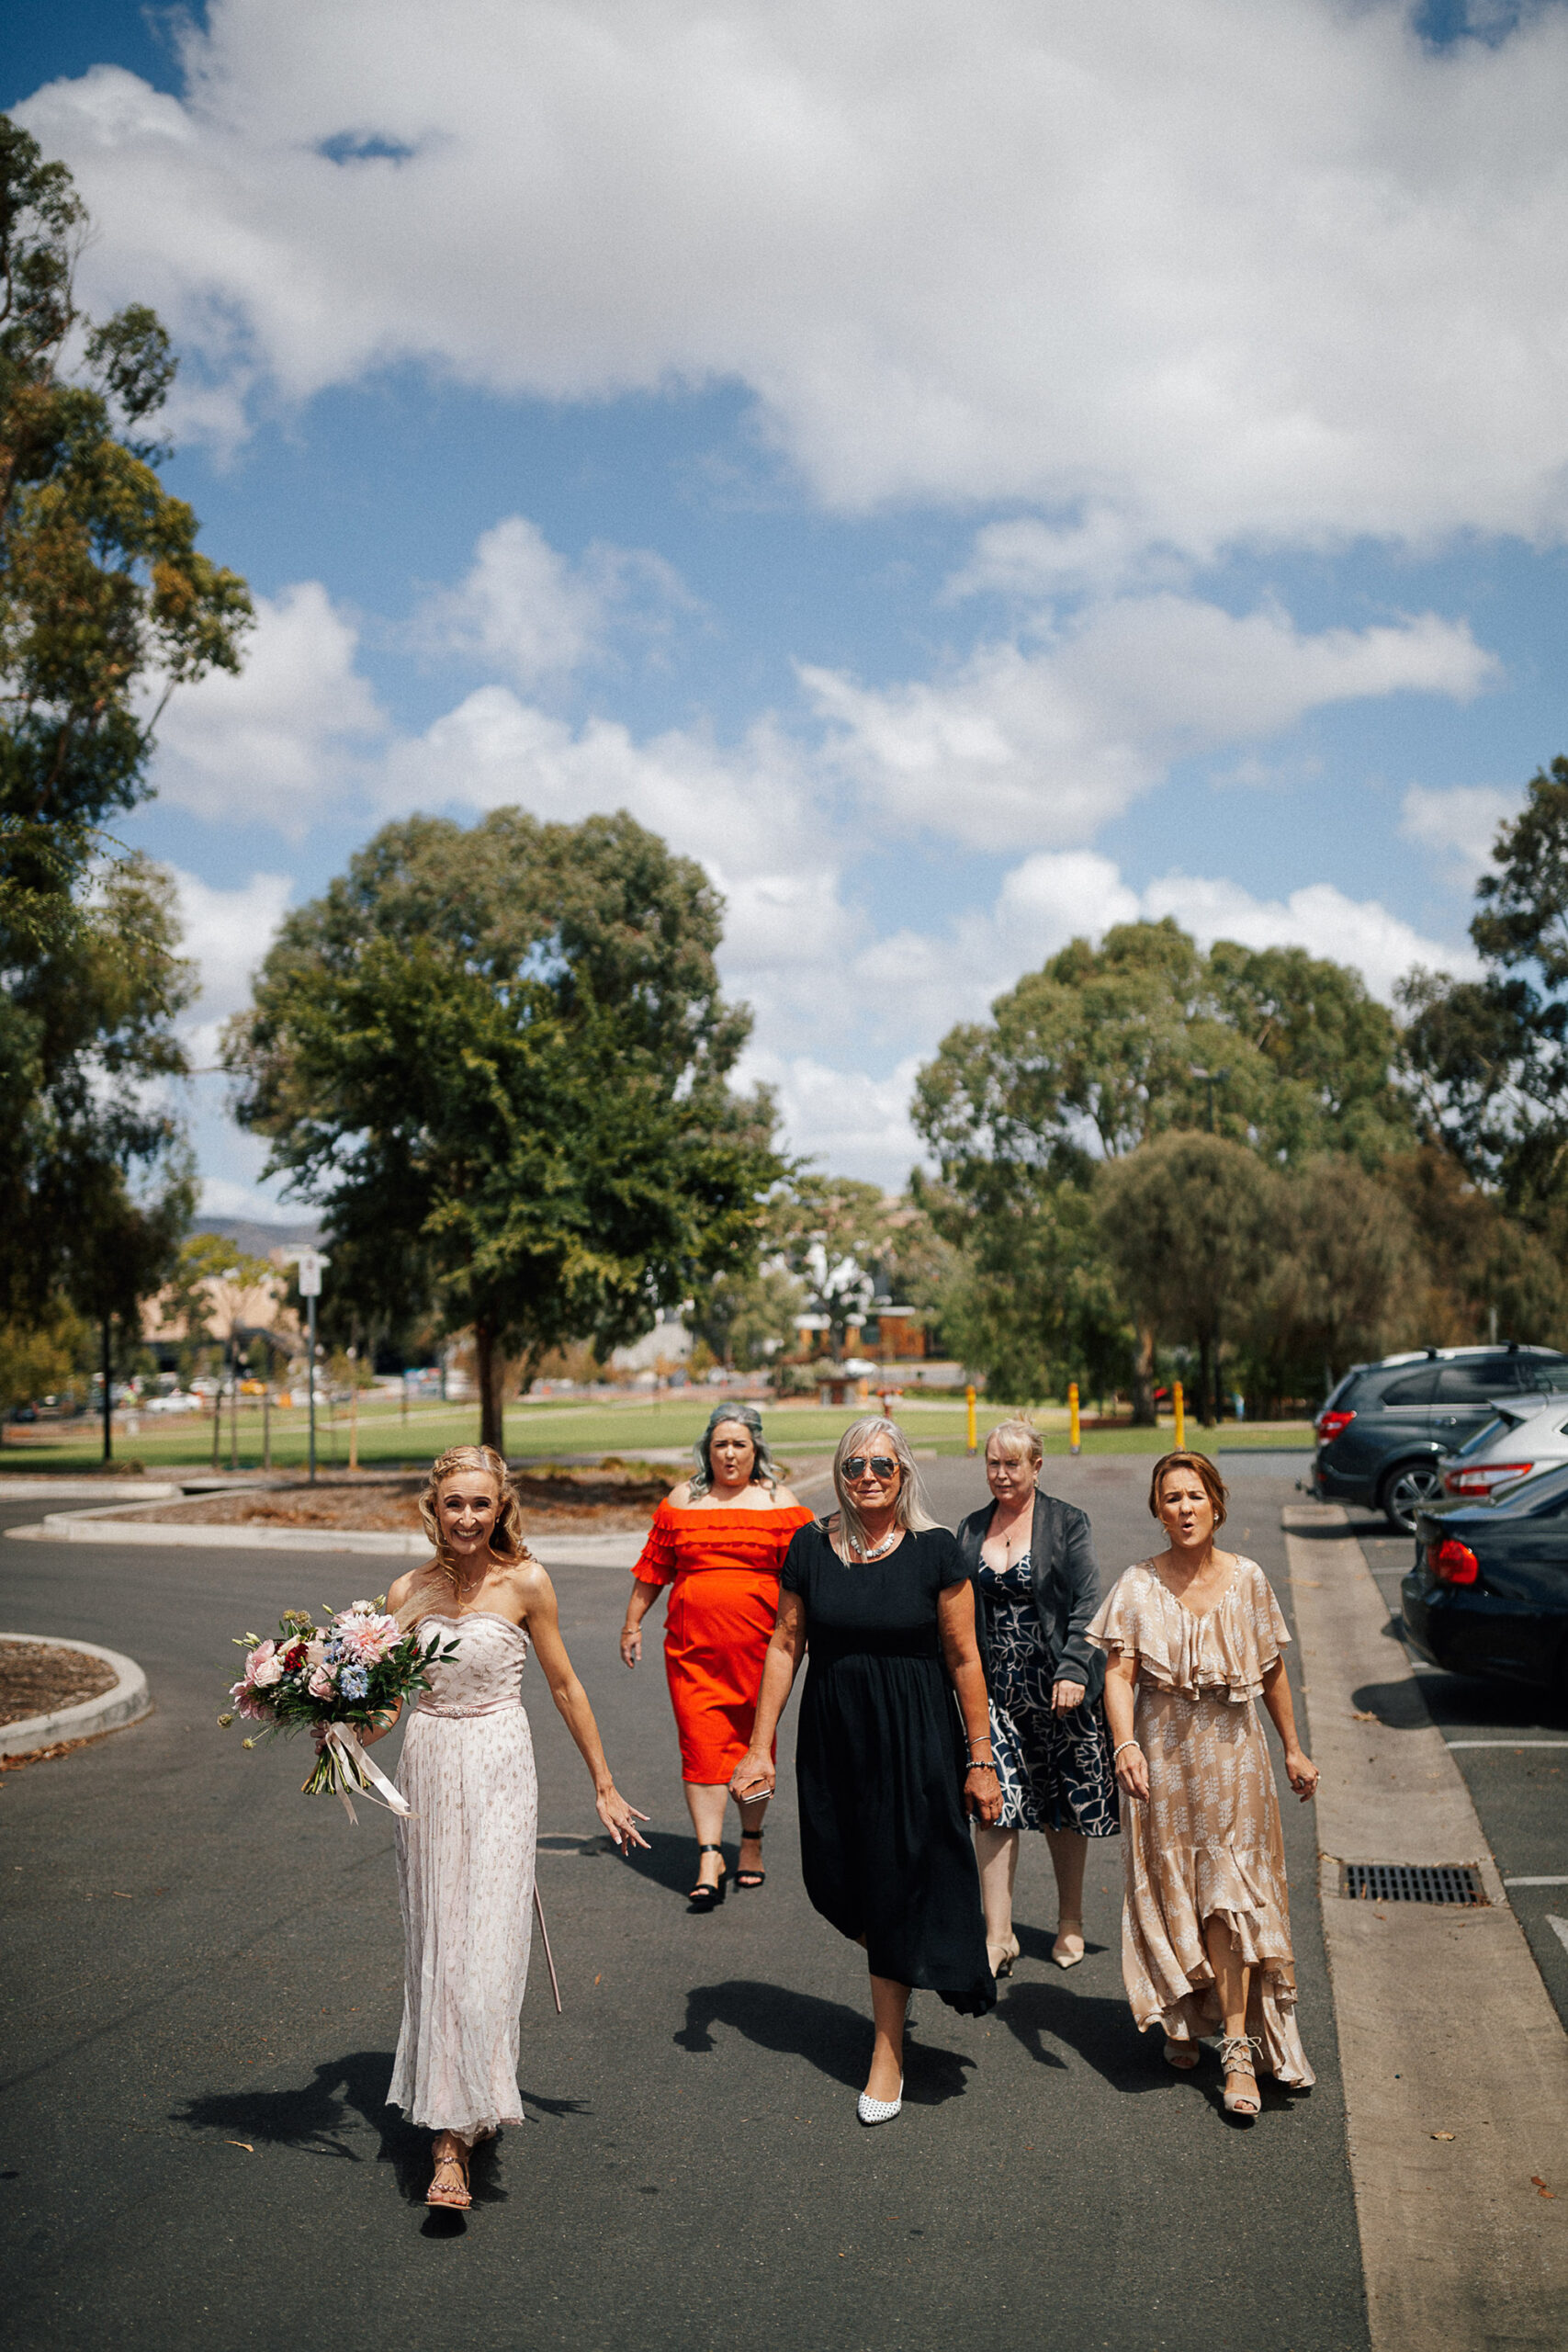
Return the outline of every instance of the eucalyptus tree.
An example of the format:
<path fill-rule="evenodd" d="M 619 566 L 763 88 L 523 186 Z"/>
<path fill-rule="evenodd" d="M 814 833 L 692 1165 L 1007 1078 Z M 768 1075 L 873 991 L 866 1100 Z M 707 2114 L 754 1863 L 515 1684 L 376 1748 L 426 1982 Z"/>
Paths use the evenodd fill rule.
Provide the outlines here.
<path fill-rule="evenodd" d="M 159 479 L 166 450 L 147 435 L 174 379 L 175 361 L 154 312 L 136 304 L 95 325 L 75 302 L 73 271 L 89 224 L 68 172 L 8 118 L 0 117 L 0 1082 L 8 1113 L 0 1137 L 0 1314 L 42 1325 L 62 1292 L 103 1325 L 135 1317 L 138 1285 L 155 1288 L 190 1211 L 190 1166 L 182 1126 L 156 1089 L 186 1067 L 173 1024 L 192 994 L 167 877 L 113 842 L 105 822 L 147 796 L 155 724 L 170 692 L 215 667 L 235 669 L 250 606 L 243 582 L 197 550 L 195 515 Z"/>
<path fill-rule="evenodd" d="M 225 1044 L 242 1121 L 271 1140 L 269 1168 L 324 1211 L 336 1296 L 356 1306 L 369 1328 L 433 1302 L 446 1328 L 474 1331 L 483 1442 L 501 1444 L 507 1358 L 522 1356 L 524 1375 L 550 1349 L 586 1340 L 601 1352 L 635 1337 L 721 1271 L 735 1275 L 757 1262 L 767 1194 L 783 1173 L 767 1096 L 738 1097 L 728 1082 L 749 1030 L 749 1014 L 723 1001 L 715 965 L 722 906 L 701 869 L 623 813 L 567 826 L 503 808 L 468 828 L 420 816 L 383 828 L 320 899 L 288 916 Z"/>

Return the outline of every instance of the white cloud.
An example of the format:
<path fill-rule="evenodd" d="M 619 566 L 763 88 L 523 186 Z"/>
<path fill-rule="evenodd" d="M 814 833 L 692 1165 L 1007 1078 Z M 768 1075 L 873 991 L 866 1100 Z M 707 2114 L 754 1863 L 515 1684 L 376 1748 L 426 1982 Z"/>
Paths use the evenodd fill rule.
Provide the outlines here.
<path fill-rule="evenodd" d="M 319 1213 L 297 1204 L 287 1204 L 252 1186 L 225 1177 L 205 1176 L 201 1183 L 200 1208 L 203 1215 L 249 1219 L 270 1225 L 314 1225 Z"/>
<path fill-rule="evenodd" d="M 631 620 L 646 631 L 659 631 L 671 606 L 692 605 L 671 568 L 651 553 L 595 545 L 577 567 L 561 556 L 526 517 L 513 514 L 480 536 L 469 574 L 457 589 L 438 591 L 427 599 L 411 625 L 410 639 L 424 650 L 492 666 L 525 687 L 569 674 L 603 654 L 610 628 Z"/>
<path fill-rule="evenodd" d="M 1490 864 L 1497 830 L 1503 822 L 1517 815 L 1523 798 L 1519 792 L 1489 786 L 1459 786 L 1442 789 L 1411 786 L 1405 793 L 1402 806 L 1401 833 L 1448 862 L 1456 880 L 1471 882 Z"/>
<path fill-rule="evenodd" d="M 874 1078 L 858 1070 L 830 1066 L 810 1056 L 785 1057 L 757 1048 L 746 1056 L 739 1076 L 744 1085 L 763 1081 L 775 1089 L 791 1149 L 822 1162 L 829 1170 L 899 1190 L 907 1182 L 910 1169 L 925 1155 L 908 1114 L 919 1059 L 910 1056 L 885 1077 Z"/>
<path fill-rule="evenodd" d="M 1498 673 L 1495 659 L 1475 644 L 1467 626 L 1427 614 L 1359 630 L 1337 628 L 1305 635 L 1274 605 L 1239 617 L 1204 601 L 1164 592 L 1094 605 L 1037 652 L 1010 642 L 983 647 L 951 679 L 868 690 L 840 673 L 805 667 L 801 678 L 820 716 L 835 729 L 833 757 L 898 822 L 926 827 L 981 848 L 1012 850 L 1032 840 L 1082 842 L 1154 784 L 1175 756 L 1279 734 L 1316 707 L 1407 690 L 1470 698 Z"/>
<path fill-rule="evenodd" d="M 244 666 L 238 676 L 219 671 L 175 694 L 160 725 L 154 776 L 160 796 L 202 818 L 242 823 L 270 823 L 289 837 L 298 838 L 356 782 L 365 748 L 384 734 L 386 725 L 368 685 L 355 667 L 358 635 L 318 582 L 305 582 L 288 588 L 276 600 L 256 599 L 256 625 L 244 648 Z"/>
<path fill-rule="evenodd" d="M 1249 946 L 1300 945 L 1314 955 L 1358 967 L 1373 995 L 1391 1001 L 1395 982 L 1416 964 L 1468 973 L 1478 967 L 1469 949 L 1457 950 L 1425 937 L 1376 900 L 1355 901 L 1329 883 L 1312 884 L 1292 891 L 1284 900 L 1260 900 L 1230 881 L 1171 875 L 1149 886 L 1141 895 L 1142 912 L 1151 921 L 1170 914 L 1205 944 L 1224 936 Z"/>
<path fill-rule="evenodd" d="M 205 1070 L 216 1066 L 221 1023 L 250 1001 L 252 978 L 270 945 L 288 905 L 293 885 L 288 875 L 257 871 L 244 885 L 229 888 L 209 885 L 191 872 L 173 868 L 183 934 L 182 952 L 198 966 L 202 990 L 185 1027 L 185 1043 L 193 1064 Z"/>
<path fill-rule="evenodd" d="M 1462 528 L 1558 537 L 1568 521 L 1568 410 L 1560 257 L 1568 243 L 1568 14 L 1531 7 L 1498 43 L 1427 48 L 1402 0 L 1126 0 L 1109 9 L 1062 0 L 211 0 L 207 33 L 187 33 L 183 101 L 108 66 L 43 89 L 17 110 L 47 149 L 72 163 L 101 228 L 84 269 L 94 300 L 152 299 L 222 389 L 266 375 L 295 398 L 411 358 L 497 390 L 574 399 L 733 379 L 751 388 L 772 436 L 829 502 L 1001 498 L 1120 515 L 1134 546 L 1435 536 Z"/>

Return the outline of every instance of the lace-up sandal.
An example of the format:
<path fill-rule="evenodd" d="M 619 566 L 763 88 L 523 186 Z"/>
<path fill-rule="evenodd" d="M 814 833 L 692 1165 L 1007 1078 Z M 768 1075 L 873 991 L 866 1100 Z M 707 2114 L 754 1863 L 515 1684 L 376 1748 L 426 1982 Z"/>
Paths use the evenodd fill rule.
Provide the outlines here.
<path fill-rule="evenodd" d="M 688 1899 L 691 1911 L 701 1914 L 710 1913 L 723 1902 L 727 1890 L 728 1876 L 728 1869 L 722 1866 L 716 1883 L 710 1885 L 700 1881 L 690 1892 Z M 699 1844 L 699 1854 L 711 1852 L 722 1854 L 722 1846 L 718 1844 Z"/>
<path fill-rule="evenodd" d="M 1247 2077 L 1253 2086 L 1251 2092 L 1225 2090 L 1223 2095 L 1225 2112 L 1249 2121 L 1260 2111 L 1260 2098 L 1257 2090 L 1254 2050 L 1261 2056 L 1261 2042 L 1244 2035 L 1222 2037 L 1221 2062 L 1227 2079 L 1233 2075 Z"/>
<path fill-rule="evenodd" d="M 1178 2071 L 1190 2072 L 1195 2070 L 1200 2061 L 1200 2052 L 1191 2042 L 1176 2041 L 1167 2036 L 1164 2045 L 1164 2055 L 1166 2063 Z"/>
<path fill-rule="evenodd" d="M 468 2210 L 471 2203 L 465 2156 L 450 2153 L 434 2157 L 434 2174 L 425 2200 L 428 2206 L 454 2210 Z M 451 2182 L 451 2175 L 456 2175 L 456 2187 Z M 448 2177 L 444 2183 L 443 2174 Z"/>
<path fill-rule="evenodd" d="M 736 1882 L 738 1891 L 752 1891 L 761 1887 L 765 1882 L 766 1871 L 761 1869 L 751 1870 L 738 1868 Z M 741 1831 L 742 1845 L 749 1840 L 753 1840 L 760 1845 L 764 1834 L 761 1828 L 750 1831 Z"/>

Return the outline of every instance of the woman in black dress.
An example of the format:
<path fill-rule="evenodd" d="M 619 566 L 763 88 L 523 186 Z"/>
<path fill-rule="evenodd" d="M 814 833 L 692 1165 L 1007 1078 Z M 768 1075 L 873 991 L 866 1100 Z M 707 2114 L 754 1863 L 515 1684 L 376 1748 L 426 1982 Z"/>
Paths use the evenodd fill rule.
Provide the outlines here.
<path fill-rule="evenodd" d="M 1001 1811 L 969 1579 L 954 1537 L 924 1512 L 908 1442 L 893 1421 L 873 1418 L 853 1424 L 840 1440 L 833 1465 L 839 1512 L 796 1532 L 782 1568 L 779 1613 L 764 1668 L 750 1751 L 733 1776 L 731 1790 L 744 1803 L 772 1792 L 774 1731 L 808 1643 L 812 1656 L 797 1738 L 796 1769 L 804 1883 L 815 1908 L 867 1951 L 875 2035 L 870 2072 L 857 2108 L 863 2124 L 890 2121 L 901 2107 L 903 2032 L 911 1986 L 928 1987 L 964 2014 L 984 2014 L 996 2001 L 966 1808 L 986 1824 Z"/>

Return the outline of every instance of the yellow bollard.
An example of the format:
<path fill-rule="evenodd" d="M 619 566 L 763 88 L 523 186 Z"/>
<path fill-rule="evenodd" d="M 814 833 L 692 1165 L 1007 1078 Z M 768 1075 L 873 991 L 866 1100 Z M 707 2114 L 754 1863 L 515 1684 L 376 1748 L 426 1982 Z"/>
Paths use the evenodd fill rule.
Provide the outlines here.
<path fill-rule="evenodd" d="M 965 1398 L 967 1419 L 967 1453 L 972 1456 L 977 1453 L 976 1390 L 973 1385 L 965 1387 Z"/>
<path fill-rule="evenodd" d="M 1069 1385 L 1068 1394 L 1070 1450 L 1072 1455 L 1076 1456 L 1081 1453 L 1081 1442 L 1079 1392 L 1077 1385 L 1075 1381 Z"/>
<path fill-rule="evenodd" d="M 1184 1397 L 1182 1383 L 1178 1381 L 1173 1384 L 1174 1428 L 1175 1451 L 1185 1450 Z"/>

